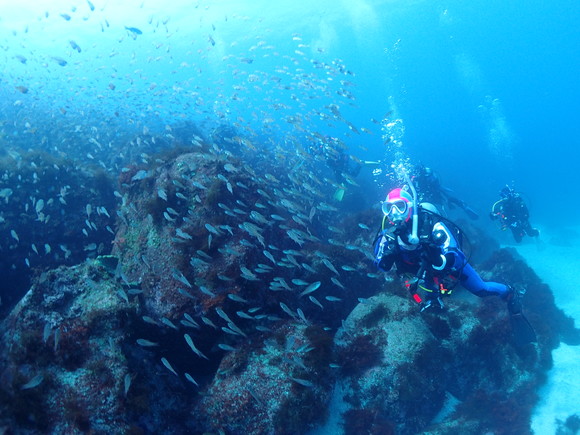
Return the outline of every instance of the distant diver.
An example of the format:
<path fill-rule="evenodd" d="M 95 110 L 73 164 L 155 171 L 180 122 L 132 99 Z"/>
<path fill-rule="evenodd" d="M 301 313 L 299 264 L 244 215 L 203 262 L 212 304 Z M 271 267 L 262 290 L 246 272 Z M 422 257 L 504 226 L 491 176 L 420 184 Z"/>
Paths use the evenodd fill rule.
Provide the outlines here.
<path fill-rule="evenodd" d="M 490 214 L 491 220 L 498 220 L 502 230 L 510 229 L 516 242 L 520 243 L 526 234 L 531 237 L 538 237 L 540 233 L 538 229 L 532 227 L 529 221 L 529 211 L 520 194 L 507 185 L 500 190 L 500 199 L 493 204 Z"/>
<path fill-rule="evenodd" d="M 413 298 L 421 307 L 421 311 L 431 307 L 444 308 L 442 297 L 449 295 L 458 283 L 479 298 L 494 295 L 506 301 L 516 342 L 520 344 L 536 341 L 536 334 L 522 312 L 521 297 L 524 291 L 518 291 L 512 286 L 490 281 L 484 281 L 469 263 L 461 247 L 462 233 L 454 223 L 441 216 L 435 206 L 429 203 L 419 203 L 418 196 L 412 182 L 407 178 L 409 190 L 398 188 L 390 191 L 382 205 L 383 223 L 374 243 L 375 264 L 384 271 L 390 271 L 394 263 L 398 274 L 405 276 L 408 280 L 406 284 Z"/>
<path fill-rule="evenodd" d="M 309 153 L 315 156 L 319 156 L 323 158 L 329 168 L 333 171 L 337 185 L 333 198 L 338 201 L 342 201 L 346 191 L 346 184 L 357 185 L 354 179 L 360 172 L 362 165 L 366 162 L 361 162 L 344 152 L 347 148 L 345 144 L 339 139 L 331 136 L 318 137 L 314 144 L 308 148 Z"/>
<path fill-rule="evenodd" d="M 450 189 L 442 186 L 438 177 L 430 167 L 420 165 L 412 178 L 415 185 L 420 195 L 420 200 L 434 204 L 443 209 L 446 207 L 452 208 L 457 207 L 461 208 L 472 220 L 478 219 L 479 215 L 462 200 L 454 196 L 454 192 Z"/>

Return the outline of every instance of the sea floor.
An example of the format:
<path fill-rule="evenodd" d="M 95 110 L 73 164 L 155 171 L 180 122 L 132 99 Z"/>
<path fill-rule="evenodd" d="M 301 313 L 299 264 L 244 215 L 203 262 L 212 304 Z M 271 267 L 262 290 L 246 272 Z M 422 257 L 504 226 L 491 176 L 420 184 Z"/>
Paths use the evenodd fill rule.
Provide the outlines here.
<path fill-rule="evenodd" d="M 576 327 L 580 327 L 580 289 L 579 285 L 580 261 L 580 227 L 550 231 L 540 227 L 541 235 L 537 242 L 529 239 L 520 245 L 505 244 L 505 247 L 514 247 L 543 281 L 551 287 L 557 305 L 568 315 L 574 318 Z M 532 418 L 532 430 L 538 435 L 557 433 L 557 420 L 564 422 L 569 416 L 580 413 L 580 346 L 570 346 L 562 343 L 553 353 L 554 365 L 547 382 L 540 392 L 540 399 Z"/>

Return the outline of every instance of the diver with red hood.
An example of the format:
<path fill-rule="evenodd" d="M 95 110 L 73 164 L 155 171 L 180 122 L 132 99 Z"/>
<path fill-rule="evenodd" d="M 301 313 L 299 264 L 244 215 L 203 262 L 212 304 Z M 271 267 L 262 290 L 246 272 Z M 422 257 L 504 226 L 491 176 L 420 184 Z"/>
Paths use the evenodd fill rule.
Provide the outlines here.
<path fill-rule="evenodd" d="M 444 308 L 442 297 L 451 293 L 455 285 L 459 284 L 478 297 L 497 296 L 506 301 L 516 339 L 520 343 L 536 342 L 535 332 L 523 314 L 521 300 L 524 291 L 518 291 L 510 285 L 489 281 L 484 281 L 470 264 L 461 247 L 462 233 L 455 224 L 438 214 L 437 209 L 430 203 L 418 204 L 417 195 L 412 184 L 408 179 L 408 186 L 391 190 L 382 204 L 383 224 L 374 244 L 375 264 L 384 271 L 390 271 L 394 264 L 398 274 L 407 277 L 406 285 L 411 292 L 413 299 L 422 306 L 421 311 L 433 306 Z"/>

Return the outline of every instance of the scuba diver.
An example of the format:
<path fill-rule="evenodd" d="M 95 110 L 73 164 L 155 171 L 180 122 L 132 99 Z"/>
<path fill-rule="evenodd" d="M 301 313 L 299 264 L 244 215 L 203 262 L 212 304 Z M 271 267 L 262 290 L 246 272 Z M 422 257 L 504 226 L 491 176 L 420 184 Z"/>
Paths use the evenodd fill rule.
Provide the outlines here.
<path fill-rule="evenodd" d="M 442 297 L 450 294 L 456 284 L 460 284 L 469 291 L 479 297 L 495 295 L 506 301 L 515 338 L 519 345 L 536 341 L 535 332 L 523 314 L 521 300 L 522 292 L 517 291 L 511 286 L 495 282 L 485 282 L 469 263 L 461 248 L 462 234 L 458 227 L 450 221 L 439 215 L 435 206 L 428 203 L 418 204 L 417 195 L 412 183 L 408 181 L 412 194 L 401 188 L 393 189 L 382 204 L 383 217 L 383 226 L 374 243 L 375 263 L 381 270 L 389 272 L 394 264 L 398 274 L 407 276 L 409 280 L 405 284 L 411 292 L 413 299 L 421 305 L 421 311 L 431 307 L 444 308 Z"/>
<path fill-rule="evenodd" d="M 493 204 L 490 214 L 491 220 L 499 220 L 502 230 L 510 229 L 516 243 L 520 243 L 526 234 L 531 237 L 539 237 L 539 230 L 532 227 L 529 221 L 529 211 L 520 194 L 507 185 L 501 189 L 500 194 L 501 198 Z"/>
<path fill-rule="evenodd" d="M 460 208 L 473 220 L 479 219 L 479 215 L 462 200 L 455 197 L 452 190 L 442 186 L 438 177 L 430 167 L 420 165 L 412 179 L 415 184 L 417 189 L 420 193 L 420 200 L 439 205 L 441 207 L 448 205 L 451 209 L 456 206 Z"/>
<path fill-rule="evenodd" d="M 356 160 L 345 152 L 346 146 L 340 139 L 329 136 L 318 137 L 314 145 L 310 146 L 309 153 L 317 157 L 319 156 L 323 158 L 328 166 L 334 173 L 337 184 L 337 189 L 333 197 L 338 201 L 342 201 L 346 190 L 346 183 L 356 185 L 354 179 L 360 172 L 361 168 L 361 164 Z"/>
<path fill-rule="evenodd" d="M 444 208 L 447 204 L 450 208 L 459 207 L 473 220 L 477 220 L 479 217 L 478 213 L 476 212 L 463 201 L 453 195 L 453 190 L 446 187 L 442 186 L 438 176 L 434 172 L 432 168 L 420 165 L 412 180 L 417 184 L 417 188 L 421 194 L 420 200 L 440 205 Z"/>

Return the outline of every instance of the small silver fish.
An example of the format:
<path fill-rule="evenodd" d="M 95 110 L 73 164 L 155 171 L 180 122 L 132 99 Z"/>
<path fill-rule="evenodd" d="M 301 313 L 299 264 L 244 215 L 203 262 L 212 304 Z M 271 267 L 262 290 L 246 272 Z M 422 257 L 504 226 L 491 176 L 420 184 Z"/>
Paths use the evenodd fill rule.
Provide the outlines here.
<path fill-rule="evenodd" d="M 164 317 L 161 318 L 161 323 L 166 324 L 164 325 L 168 326 L 173 329 L 178 330 L 179 328 L 170 320 Z"/>
<path fill-rule="evenodd" d="M 232 321 L 229 317 L 221 308 L 217 307 L 218 308 L 215 308 L 216 313 L 223 319 L 227 322 L 232 322 Z"/>
<path fill-rule="evenodd" d="M 39 374 L 35 376 L 29 381 L 20 387 L 21 391 L 22 390 L 32 389 L 38 386 L 43 382 L 44 378 L 42 374 Z"/>
<path fill-rule="evenodd" d="M 132 379 L 131 375 L 128 372 L 124 377 L 124 393 L 125 397 L 126 397 L 131 385 Z"/>
<path fill-rule="evenodd" d="M 195 385 L 199 387 L 199 385 L 195 380 L 188 372 L 184 373 L 185 378 L 190 382 Z"/>
<path fill-rule="evenodd" d="M 145 339 L 137 339 L 136 342 L 139 346 L 146 347 L 153 347 L 158 346 L 158 343 L 153 342 Z"/>
<path fill-rule="evenodd" d="M 339 275 L 339 273 L 329 260 L 325 258 L 323 258 L 322 261 L 325 266 L 330 270 L 336 274 Z"/>
<path fill-rule="evenodd" d="M 188 334 L 184 334 L 184 336 L 185 340 L 192 350 L 195 353 L 200 357 L 205 359 L 208 360 L 210 359 L 202 353 L 195 345 L 192 339 Z"/>
<path fill-rule="evenodd" d="M 254 320 L 254 317 L 253 317 L 246 313 L 242 311 L 238 311 L 235 313 L 239 316 L 238 317 L 250 320 Z"/>
<path fill-rule="evenodd" d="M 147 323 L 158 326 L 161 325 L 158 322 L 149 316 L 142 316 L 142 320 L 146 322 Z"/>
<path fill-rule="evenodd" d="M 310 301 L 322 309 L 324 309 L 323 305 L 317 300 L 314 296 L 310 295 L 309 298 Z"/>
<path fill-rule="evenodd" d="M 233 301 L 243 303 L 247 303 L 249 302 L 245 299 L 235 294 L 230 293 L 230 294 L 227 295 L 228 298 Z"/>
<path fill-rule="evenodd" d="M 311 382 L 307 380 L 299 378 L 291 377 L 290 378 L 290 379 L 297 383 L 301 385 L 309 388 L 313 388 L 314 386 L 315 385 Z"/>
<path fill-rule="evenodd" d="M 209 232 L 214 234 L 216 235 L 220 235 L 221 233 L 213 226 L 207 223 L 206 222 L 205 227 Z"/>
<path fill-rule="evenodd" d="M 306 295 L 315 291 L 321 286 L 321 282 L 320 281 L 316 281 L 307 286 L 305 290 L 304 291 L 300 293 L 299 297 Z"/>
<path fill-rule="evenodd" d="M 276 261 L 274 257 L 269 251 L 265 250 L 263 250 L 264 257 L 265 255 L 272 263 L 276 264 Z"/>
<path fill-rule="evenodd" d="M 175 371 L 169 362 L 166 358 L 162 357 L 161 360 L 164 366 L 176 376 L 179 377 L 178 373 Z"/>
<path fill-rule="evenodd" d="M 215 329 L 218 329 L 218 327 L 208 318 L 204 316 L 201 316 L 202 321 L 207 325 Z"/>
<path fill-rule="evenodd" d="M 330 296 L 326 296 L 325 299 L 332 302 L 338 302 L 342 301 L 342 299 L 334 296 L 328 295 Z"/>
<path fill-rule="evenodd" d="M 297 317 L 295 313 L 285 304 L 282 302 L 279 303 L 279 304 L 283 311 L 289 315 L 290 317 L 295 318 Z"/>
<path fill-rule="evenodd" d="M 335 277 L 331 277 L 331 281 L 336 285 L 344 290 L 346 290 L 346 287 Z"/>

